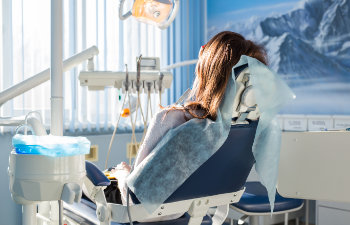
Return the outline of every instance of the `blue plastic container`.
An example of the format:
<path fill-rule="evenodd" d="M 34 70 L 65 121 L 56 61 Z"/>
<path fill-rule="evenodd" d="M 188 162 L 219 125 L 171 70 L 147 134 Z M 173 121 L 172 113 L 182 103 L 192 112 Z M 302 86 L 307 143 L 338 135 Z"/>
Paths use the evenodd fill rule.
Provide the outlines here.
<path fill-rule="evenodd" d="M 16 134 L 12 139 L 12 144 L 17 154 L 29 154 L 44 155 L 54 157 L 71 156 L 75 155 L 88 154 L 90 150 L 91 143 L 87 138 L 83 137 L 58 136 L 48 135 L 42 136 L 30 135 L 26 135 Z"/>

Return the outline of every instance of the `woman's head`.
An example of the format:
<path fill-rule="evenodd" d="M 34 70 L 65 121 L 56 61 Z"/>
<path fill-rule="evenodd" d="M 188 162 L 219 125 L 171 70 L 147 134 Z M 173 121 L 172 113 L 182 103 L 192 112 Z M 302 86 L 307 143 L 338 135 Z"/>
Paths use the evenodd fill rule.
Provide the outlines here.
<path fill-rule="evenodd" d="M 214 36 L 206 45 L 201 48 L 199 55 L 199 59 L 196 68 L 196 78 L 193 85 L 192 94 L 194 101 L 186 103 L 185 107 L 194 117 L 201 118 L 207 118 L 216 119 L 218 109 L 225 92 L 226 88 L 233 66 L 238 63 L 239 60 L 242 55 L 246 55 L 257 59 L 266 65 L 267 63 L 265 50 L 260 46 L 255 44 L 251 41 L 247 40 L 240 34 L 228 31 L 224 31 Z M 197 110 L 204 112 L 204 114 L 198 115 Z"/>

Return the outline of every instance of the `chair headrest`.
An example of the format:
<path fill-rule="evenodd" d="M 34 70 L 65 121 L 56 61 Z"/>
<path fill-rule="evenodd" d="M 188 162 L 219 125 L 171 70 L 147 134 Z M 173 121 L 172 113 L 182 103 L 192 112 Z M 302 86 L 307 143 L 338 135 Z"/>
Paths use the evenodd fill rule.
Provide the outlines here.
<path fill-rule="evenodd" d="M 258 120 L 260 114 L 257 106 L 253 91 L 253 87 L 250 78 L 249 68 L 246 65 L 245 68 L 238 71 L 239 72 L 235 71 L 237 75 L 236 76 L 236 95 L 234 100 L 232 117 L 233 119 L 233 124 L 244 124 L 249 123 L 249 120 L 252 121 Z"/>

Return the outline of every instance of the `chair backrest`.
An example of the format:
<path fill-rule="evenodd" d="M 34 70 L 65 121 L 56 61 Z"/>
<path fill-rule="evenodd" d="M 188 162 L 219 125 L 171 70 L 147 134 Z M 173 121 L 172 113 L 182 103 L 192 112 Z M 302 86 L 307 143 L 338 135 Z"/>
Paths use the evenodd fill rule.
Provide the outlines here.
<path fill-rule="evenodd" d="M 219 150 L 207 161 L 200 167 L 164 202 L 166 203 L 188 199 L 221 194 L 239 191 L 243 188 L 252 167 L 255 162 L 252 152 L 252 147 L 258 122 L 257 121 L 247 124 L 239 124 L 232 126 L 228 138 Z"/>

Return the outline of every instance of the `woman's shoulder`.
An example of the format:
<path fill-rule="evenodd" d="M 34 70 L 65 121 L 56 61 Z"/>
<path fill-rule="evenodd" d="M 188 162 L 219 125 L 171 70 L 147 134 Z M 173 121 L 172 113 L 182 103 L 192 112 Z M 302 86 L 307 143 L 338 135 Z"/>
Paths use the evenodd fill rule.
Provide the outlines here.
<path fill-rule="evenodd" d="M 166 107 L 168 108 L 164 108 L 155 114 L 154 118 L 158 123 L 162 124 L 166 124 L 171 125 L 171 127 L 184 123 L 190 119 L 189 117 L 189 113 L 188 113 L 184 110 L 180 108 L 176 108 Z"/>
<path fill-rule="evenodd" d="M 158 112 L 157 112 L 155 116 L 159 119 L 168 120 L 181 119 L 185 118 L 186 113 L 185 110 L 178 108 L 167 107 L 162 109 Z"/>

